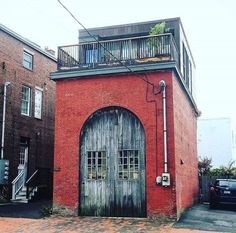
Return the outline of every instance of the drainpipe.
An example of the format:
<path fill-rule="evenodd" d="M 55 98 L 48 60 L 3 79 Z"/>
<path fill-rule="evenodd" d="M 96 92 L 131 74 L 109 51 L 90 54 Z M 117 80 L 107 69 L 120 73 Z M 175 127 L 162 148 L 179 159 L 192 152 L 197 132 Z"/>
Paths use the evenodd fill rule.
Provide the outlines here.
<path fill-rule="evenodd" d="M 4 86 L 3 103 L 3 107 L 2 122 L 2 132 L 1 147 L 1 159 L 5 158 L 4 157 L 4 144 L 5 128 L 5 121 L 6 109 L 6 105 L 7 89 L 7 85 L 8 87 L 11 83 L 7 81 L 8 82 L 5 82 Z"/>
<path fill-rule="evenodd" d="M 163 133 L 164 149 L 164 173 L 167 173 L 168 171 L 167 153 L 167 128 L 166 105 L 166 85 L 164 80 L 161 80 L 159 83 L 162 93 L 163 112 Z"/>

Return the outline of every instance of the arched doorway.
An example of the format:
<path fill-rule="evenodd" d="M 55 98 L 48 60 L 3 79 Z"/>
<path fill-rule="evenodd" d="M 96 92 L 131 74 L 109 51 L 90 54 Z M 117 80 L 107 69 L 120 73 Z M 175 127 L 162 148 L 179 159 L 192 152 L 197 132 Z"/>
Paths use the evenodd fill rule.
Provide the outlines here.
<path fill-rule="evenodd" d="M 121 216 L 146 217 L 145 174 L 145 136 L 143 127 L 139 119 L 132 113 L 124 108 L 116 107 L 110 107 L 95 112 L 85 123 L 81 132 L 80 141 L 80 214 L 94 216 Z"/>

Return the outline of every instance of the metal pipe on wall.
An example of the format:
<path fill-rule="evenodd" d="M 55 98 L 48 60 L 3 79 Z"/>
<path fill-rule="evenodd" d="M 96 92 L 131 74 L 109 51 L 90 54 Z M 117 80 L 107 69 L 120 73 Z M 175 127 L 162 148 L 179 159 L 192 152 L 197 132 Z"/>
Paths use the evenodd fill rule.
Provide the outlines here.
<path fill-rule="evenodd" d="M 5 128 L 5 123 L 6 107 L 6 101 L 7 93 L 6 95 L 7 91 L 7 86 L 11 84 L 11 83 L 7 81 L 7 82 L 4 83 L 4 87 L 3 102 L 3 107 L 2 122 L 2 131 L 1 146 L 1 159 L 4 159 L 4 144 Z"/>
<path fill-rule="evenodd" d="M 168 159 L 167 142 L 167 126 L 166 105 L 166 84 L 164 80 L 161 80 L 159 83 L 160 89 L 161 87 L 162 95 L 163 112 L 163 130 L 164 152 L 164 173 L 167 173 L 168 171 Z"/>

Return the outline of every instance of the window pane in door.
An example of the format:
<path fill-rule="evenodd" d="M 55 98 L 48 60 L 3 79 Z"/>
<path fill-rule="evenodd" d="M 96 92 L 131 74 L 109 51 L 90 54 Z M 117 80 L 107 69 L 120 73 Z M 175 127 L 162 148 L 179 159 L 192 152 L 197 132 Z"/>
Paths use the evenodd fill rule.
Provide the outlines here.
<path fill-rule="evenodd" d="M 94 180 L 106 179 L 107 173 L 107 163 L 106 152 L 104 151 L 88 151 L 87 154 L 87 179 L 96 179 Z"/>
<path fill-rule="evenodd" d="M 120 152 L 119 150 L 118 164 L 119 162 L 118 171 L 118 177 L 121 179 L 137 179 L 139 175 L 139 155 L 138 150 L 121 150 Z"/>

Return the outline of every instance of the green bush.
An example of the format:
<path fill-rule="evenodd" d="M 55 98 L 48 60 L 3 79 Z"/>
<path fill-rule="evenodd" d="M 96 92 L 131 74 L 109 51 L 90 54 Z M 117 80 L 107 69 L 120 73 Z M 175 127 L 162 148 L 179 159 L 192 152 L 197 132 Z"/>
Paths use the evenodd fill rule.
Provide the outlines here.
<path fill-rule="evenodd" d="M 209 157 L 205 157 L 203 158 L 199 158 L 198 165 L 198 170 L 199 176 L 205 175 L 210 176 L 236 176 L 236 167 L 234 166 L 236 161 L 234 160 L 230 161 L 228 165 L 226 166 L 221 166 L 218 168 L 212 168 L 212 159 L 207 158 Z"/>
<path fill-rule="evenodd" d="M 53 214 L 53 210 L 52 206 L 44 206 L 41 208 L 41 212 L 43 216 L 47 217 Z"/>
<path fill-rule="evenodd" d="M 152 27 L 151 28 L 149 32 L 149 35 L 156 35 L 163 34 L 169 31 L 169 29 L 166 29 L 165 26 L 165 22 L 160 22 L 162 23 L 159 23 Z"/>

